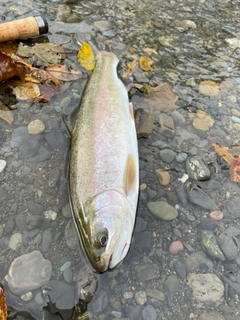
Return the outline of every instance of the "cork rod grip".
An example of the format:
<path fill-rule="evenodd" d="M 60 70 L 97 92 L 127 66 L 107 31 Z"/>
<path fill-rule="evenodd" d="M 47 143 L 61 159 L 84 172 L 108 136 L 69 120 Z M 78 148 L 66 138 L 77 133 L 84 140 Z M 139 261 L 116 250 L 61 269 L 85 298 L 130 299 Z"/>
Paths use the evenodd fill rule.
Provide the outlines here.
<path fill-rule="evenodd" d="M 39 35 L 39 27 L 37 22 L 35 18 L 33 17 L 29 17 L 27 18 L 26 18 L 14 21 L 8 22 L 1 24 L 0 25 L 0 42 L 2 42 L 16 39 L 30 37 Z"/>

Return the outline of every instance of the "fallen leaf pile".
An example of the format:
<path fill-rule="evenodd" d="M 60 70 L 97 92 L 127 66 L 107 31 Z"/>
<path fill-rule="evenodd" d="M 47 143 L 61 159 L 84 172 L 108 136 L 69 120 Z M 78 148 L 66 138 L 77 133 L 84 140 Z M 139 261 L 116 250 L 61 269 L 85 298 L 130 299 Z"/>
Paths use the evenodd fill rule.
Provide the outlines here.
<path fill-rule="evenodd" d="M 48 102 L 63 82 L 76 80 L 82 77 L 82 73 L 77 70 L 73 70 L 61 63 L 66 56 L 66 52 L 62 45 L 54 43 L 37 43 L 33 46 L 25 45 L 21 43 L 19 45 L 13 41 L 1 43 L 0 50 L 0 82 L 5 81 L 5 85 L 11 88 L 18 100 L 27 100 L 44 102 Z M 20 80 L 8 80 L 14 76 L 20 78 Z"/>
<path fill-rule="evenodd" d="M 0 286 L 0 320 L 6 320 L 7 318 L 7 308 L 5 295 L 3 290 Z"/>
<path fill-rule="evenodd" d="M 209 143 L 214 147 L 214 148 L 216 152 L 224 161 L 230 165 L 230 171 L 229 169 L 230 176 L 230 180 L 234 182 L 240 182 L 240 155 L 236 157 L 233 156 L 228 150 L 228 148 L 219 145 L 219 144 L 212 142 Z"/>

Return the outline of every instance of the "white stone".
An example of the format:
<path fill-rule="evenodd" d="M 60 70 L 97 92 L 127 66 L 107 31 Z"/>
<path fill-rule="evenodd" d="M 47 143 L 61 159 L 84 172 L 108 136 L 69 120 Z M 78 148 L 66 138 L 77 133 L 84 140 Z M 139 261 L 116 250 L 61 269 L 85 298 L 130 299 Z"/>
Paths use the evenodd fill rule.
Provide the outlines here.
<path fill-rule="evenodd" d="M 44 215 L 46 219 L 55 220 L 57 216 L 57 213 L 51 210 L 47 211 L 46 212 L 45 210 Z"/>
<path fill-rule="evenodd" d="M 4 170 L 6 166 L 6 161 L 2 159 L 0 159 L 0 172 L 1 174 Z"/>
<path fill-rule="evenodd" d="M 22 295 L 21 294 L 21 299 L 24 301 L 30 301 L 32 299 L 33 295 L 31 291 L 30 291 L 26 293 Z"/>
<path fill-rule="evenodd" d="M 11 250 L 16 250 L 20 245 L 21 247 L 22 241 L 22 234 L 20 233 L 16 233 L 12 235 L 9 241 L 9 248 L 13 249 Z"/>

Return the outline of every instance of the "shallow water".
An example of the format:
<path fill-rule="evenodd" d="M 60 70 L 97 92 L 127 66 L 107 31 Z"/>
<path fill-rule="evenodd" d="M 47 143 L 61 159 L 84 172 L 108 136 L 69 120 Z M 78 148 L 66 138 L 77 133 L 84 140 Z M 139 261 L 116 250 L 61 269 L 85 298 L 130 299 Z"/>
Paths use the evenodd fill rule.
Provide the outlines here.
<path fill-rule="evenodd" d="M 240 193 L 239 182 L 230 181 L 229 166 L 215 151 L 211 142 L 227 148 L 234 157 L 240 155 L 240 114 L 239 99 L 240 83 L 239 60 L 239 1 L 233 1 L 97 1 L 93 2 L 79 1 L 11 1 L 6 3 L 0 0 L 0 22 L 30 15 L 45 15 L 49 21 L 49 41 L 61 43 L 71 39 L 78 33 L 80 38 L 91 29 L 96 43 L 102 43 L 107 39 L 130 44 L 135 52 L 123 58 L 122 65 L 146 53 L 145 48 L 152 48 L 156 53 L 148 51 L 154 70 L 134 74 L 134 83 L 147 83 L 155 87 L 164 82 L 169 83 L 178 94 L 178 105 L 163 112 L 141 93 L 132 92 L 132 99 L 135 110 L 140 107 L 148 111 L 153 110 L 154 129 L 149 139 L 139 139 L 140 182 L 140 193 L 136 224 L 131 249 L 125 260 L 113 270 L 100 275 L 93 273 L 74 234 L 68 203 L 68 181 L 67 174 L 69 138 L 61 116 L 69 114 L 78 106 L 86 80 L 86 71 L 83 79 L 64 85 L 49 103 L 17 102 L 12 126 L 0 119 L 0 160 L 6 160 L 6 167 L 0 174 L 0 201 L 1 205 L 0 232 L 0 279 L 5 289 L 10 312 L 9 319 L 30 319 L 30 312 L 35 319 L 112 319 L 116 318 L 139 319 L 219 319 L 236 320 L 240 318 L 239 298 L 240 290 L 240 224 Z M 27 297 L 12 294 L 4 280 L 14 259 L 38 249 L 52 265 L 51 281 L 28 290 L 33 293 Z M 29 123 L 37 118 L 46 125 L 43 133 L 30 138 L 26 129 Z M 63 47 L 74 52 L 68 55 L 68 64 L 75 67 L 78 45 L 73 42 Z M 157 211 L 157 217 L 150 212 L 156 201 L 166 201 L 169 205 L 164 213 Z M 161 169 L 170 174 L 170 182 L 162 186 L 155 171 Z M 221 220 L 213 220 L 209 214 L 217 209 L 224 214 Z M 16 249 L 8 248 L 13 234 L 18 234 Z M 10 106 L 13 102 L 12 97 L 0 95 L 0 100 Z M 170 245 L 175 242 L 179 245 L 183 244 L 183 249 L 175 254 Z M 57 213 L 55 220 L 46 218 L 46 210 Z M 47 303 L 49 294 L 57 308 Z M 93 294 L 93 300 L 87 304 L 80 299 L 89 300 Z M 111 21 L 108 27 L 99 21 Z M 185 182 L 182 178 L 187 173 L 189 179 Z M 42 267 L 36 263 L 34 272 Z M 80 297 L 79 301 L 74 311 L 74 305 Z M 204 80 L 213 82 L 205 84 Z M 200 173 L 194 176 L 198 169 Z"/>

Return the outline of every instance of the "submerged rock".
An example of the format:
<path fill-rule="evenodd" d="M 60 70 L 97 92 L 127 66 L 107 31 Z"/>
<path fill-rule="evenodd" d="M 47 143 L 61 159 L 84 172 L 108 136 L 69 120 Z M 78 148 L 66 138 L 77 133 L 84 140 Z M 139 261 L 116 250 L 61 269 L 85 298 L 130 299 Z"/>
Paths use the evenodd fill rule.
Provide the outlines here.
<path fill-rule="evenodd" d="M 193 291 L 193 297 L 196 299 L 200 301 L 206 301 L 210 300 L 215 302 L 219 300 L 223 296 L 224 292 L 224 286 L 220 279 L 214 274 L 196 274 L 192 273 L 187 276 L 187 281 L 189 285 Z"/>
<path fill-rule="evenodd" d="M 201 230 L 200 234 L 201 240 L 200 238 L 203 247 L 206 252 L 210 257 L 221 260 L 221 261 L 225 261 L 226 259 L 218 244 L 214 234 L 213 231 L 209 230 Z"/>
<path fill-rule="evenodd" d="M 13 260 L 12 264 L 10 266 L 7 279 L 9 287 L 12 292 L 17 295 L 21 295 L 26 292 L 31 291 L 40 287 L 48 282 L 51 277 L 52 271 L 52 266 L 50 261 L 44 259 L 40 251 L 36 250 L 30 253 L 22 255 Z"/>
<path fill-rule="evenodd" d="M 191 202 L 194 204 L 196 204 L 203 208 L 211 210 L 216 210 L 217 208 L 216 204 L 212 198 L 204 191 L 196 185 L 195 184 L 187 183 L 186 186 L 186 188 L 189 200 Z"/>
<path fill-rule="evenodd" d="M 200 156 L 189 156 L 186 162 L 186 167 L 187 173 L 191 179 L 198 181 L 202 181 L 209 180 L 210 178 L 210 172 L 208 168 Z"/>

